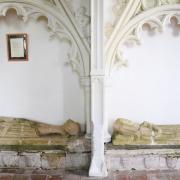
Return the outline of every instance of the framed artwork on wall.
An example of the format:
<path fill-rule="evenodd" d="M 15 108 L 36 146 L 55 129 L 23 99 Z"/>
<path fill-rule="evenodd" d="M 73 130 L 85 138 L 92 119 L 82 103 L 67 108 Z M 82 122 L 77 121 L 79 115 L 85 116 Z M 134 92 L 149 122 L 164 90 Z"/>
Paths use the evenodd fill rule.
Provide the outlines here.
<path fill-rule="evenodd" d="M 7 44 L 8 60 L 11 61 L 28 61 L 28 39 L 27 34 L 23 33 L 24 34 L 7 34 Z"/>

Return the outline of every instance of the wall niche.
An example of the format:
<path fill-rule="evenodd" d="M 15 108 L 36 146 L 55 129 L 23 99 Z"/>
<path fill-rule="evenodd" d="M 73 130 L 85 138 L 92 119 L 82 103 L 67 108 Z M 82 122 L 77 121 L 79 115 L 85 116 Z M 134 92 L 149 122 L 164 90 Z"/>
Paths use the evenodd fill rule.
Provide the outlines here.
<path fill-rule="evenodd" d="M 46 18 L 42 17 L 37 20 L 30 19 L 26 22 L 23 21 L 21 16 L 18 16 L 15 9 L 9 9 L 5 17 L 0 17 L 0 38 L 1 42 L 0 47 L 0 82 L 1 86 L 0 91 L 0 115 L 2 116 L 26 118 L 52 124 L 63 124 L 66 120 L 70 118 L 80 123 L 84 129 L 85 122 L 84 117 L 84 99 L 83 90 L 80 88 L 78 76 L 74 73 L 71 70 L 66 64 L 67 60 L 68 44 L 60 42 L 57 37 L 50 38 L 50 31 L 47 26 L 47 22 Z M 7 49 L 6 34 L 10 33 L 28 33 L 29 59 L 27 62 L 8 62 Z"/>

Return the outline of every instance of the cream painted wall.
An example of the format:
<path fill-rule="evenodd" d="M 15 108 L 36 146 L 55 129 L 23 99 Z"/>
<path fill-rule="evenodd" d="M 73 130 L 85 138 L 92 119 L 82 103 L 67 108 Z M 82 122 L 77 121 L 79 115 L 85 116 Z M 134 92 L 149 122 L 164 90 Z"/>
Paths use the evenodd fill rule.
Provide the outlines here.
<path fill-rule="evenodd" d="M 129 65 L 127 68 L 123 68 L 112 74 L 111 90 L 108 97 L 109 127 L 111 132 L 113 122 L 119 117 L 126 118 L 138 122 L 147 121 L 158 124 L 180 124 L 180 113 L 179 109 L 180 105 L 180 57 L 179 51 L 180 43 L 180 28 L 175 26 L 174 21 L 172 27 L 169 23 L 163 33 L 153 33 L 152 31 L 144 30 L 142 36 L 142 44 L 138 46 L 125 45 L 124 50 L 124 56 L 128 59 Z"/>
<path fill-rule="evenodd" d="M 68 48 L 68 44 L 60 43 L 58 39 L 49 40 L 49 33 L 43 20 L 36 22 L 32 20 L 25 24 L 22 20 L 18 19 L 14 11 L 10 11 L 6 18 L 0 18 L 0 86 L 1 84 L 0 93 L 0 116 L 8 116 L 28 118 L 54 124 L 61 124 L 66 120 L 70 118 L 80 122 L 81 124 L 85 124 L 84 117 L 84 97 L 83 92 L 79 85 L 78 76 L 73 74 L 70 67 L 66 66 L 65 63 L 67 58 L 66 55 Z M 23 32 L 27 33 L 29 37 L 29 62 L 8 62 L 7 58 L 6 35 L 8 33 L 20 33 Z"/>

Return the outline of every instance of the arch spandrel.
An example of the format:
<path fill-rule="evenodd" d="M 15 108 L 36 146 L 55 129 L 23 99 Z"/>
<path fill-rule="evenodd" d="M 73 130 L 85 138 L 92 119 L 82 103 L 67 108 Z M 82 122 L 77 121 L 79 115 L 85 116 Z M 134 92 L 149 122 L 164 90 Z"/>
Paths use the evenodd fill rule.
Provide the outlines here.
<path fill-rule="evenodd" d="M 118 69 L 124 66 L 127 66 L 127 61 L 123 56 L 122 48 L 123 44 L 127 41 L 132 41 L 136 43 L 137 44 L 139 44 L 141 40 L 142 28 L 144 24 L 149 24 L 150 28 L 155 29 L 162 32 L 167 22 L 169 22 L 172 17 L 176 17 L 177 21 L 178 25 L 179 24 L 180 18 L 180 4 L 177 2 L 172 3 L 170 0 L 169 3 L 162 3 L 162 2 L 156 6 L 155 2 L 154 7 L 144 8 L 143 2 L 145 3 L 147 1 L 142 1 L 141 4 L 138 11 L 134 9 L 135 14 L 130 17 L 126 17 L 130 19 L 127 21 L 125 16 L 123 20 L 121 18 L 120 20 L 121 22 L 125 22 L 127 23 L 119 23 L 115 28 L 110 38 L 107 43 L 106 50 L 106 73 L 109 75 L 114 69 Z M 133 11 L 133 9 L 130 10 Z"/>
<path fill-rule="evenodd" d="M 70 45 L 69 51 L 67 55 L 67 63 L 71 66 L 73 71 L 77 72 L 80 77 L 88 76 L 89 75 L 89 71 L 90 49 L 88 44 L 85 39 L 82 39 L 81 36 L 80 31 L 76 25 L 75 21 L 73 17 L 63 1 L 53 0 L 55 1 L 40 0 L 36 1 L 32 0 L 1 0 L 0 3 L 0 15 L 2 16 L 6 16 L 7 11 L 12 8 L 16 10 L 18 16 L 22 16 L 24 21 L 26 21 L 30 18 L 32 18 L 36 20 L 40 17 L 43 16 L 47 18 L 48 22 L 47 26 L 51 31 L 51 35 L 54 36 L 58 37 L 61 41 L 66 40 L 64 41 L 69 42 L 69 47 Z"/>

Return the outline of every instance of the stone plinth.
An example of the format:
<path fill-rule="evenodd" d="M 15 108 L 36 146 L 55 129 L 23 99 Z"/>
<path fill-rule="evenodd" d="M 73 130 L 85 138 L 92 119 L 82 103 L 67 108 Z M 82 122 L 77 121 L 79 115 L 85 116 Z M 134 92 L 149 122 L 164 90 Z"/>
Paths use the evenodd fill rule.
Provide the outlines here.
<path fill-rule="evenodd" d="M 180 169 L 180 146 L 118 146 L 108 145 L 108 147 L 105 154 L 106 155 L 107 165 L 108 169 L 113 171 L 120 170 L 118 171 L 131 170 L 176 170 Z"/>
<path fill-rule="evenodd" d="M 74 140 L 74 143 L 72 142 L 66 146 L 66 149 L 62 150 L 54 149 L 50 146 L 47 147 L 51 149 L 51 150 L 42 149 L 34 150 L 29 150 L 25 150 L 19 146 L 18 145 L 18 149 L 11 150 L 11 147 L 5 146 L 5 150 L 0 150 L 0 169 L 12 169 L 31 170 L 29 171 L 36 170 L 45 170 L 60 169 L 64 170 L 81 169 L 88 169 L 90 162 L 90 151 L 89 146 L 89 142 L 84 142 L 88 140 L 82 138 L 80 139 Z"/>
<path fill-rule="evenodd" d="M 4 171 L 5 170 L 13 169 L 29 171 L 34 170 L 49 170 L 60 169 L 64 170 L 75 169 L 88 169 L 90 161 L 90 140 L 85 139 L 83 135 L 80 135 L 80 125 L 72 120 L 68 120 L 67 122 L 62 125 L 56 126 L 37 122 L 25 119 L 13 118 L 0 117 L 0 169 Z"/>

